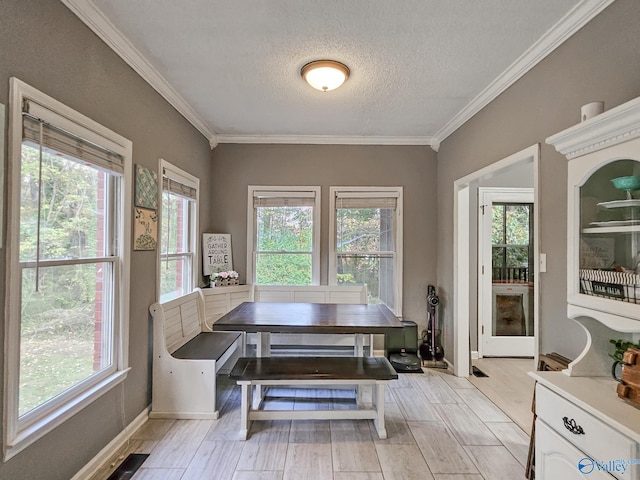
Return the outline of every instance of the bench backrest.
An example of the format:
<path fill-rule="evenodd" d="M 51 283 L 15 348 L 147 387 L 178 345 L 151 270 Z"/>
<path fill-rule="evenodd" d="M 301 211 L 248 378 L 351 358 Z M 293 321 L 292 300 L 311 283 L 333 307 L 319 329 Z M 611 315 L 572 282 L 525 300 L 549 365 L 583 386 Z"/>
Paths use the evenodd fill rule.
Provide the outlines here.
<path fill-rule="evenodd" d="M 292 302 L 318 303 L 355 304 L 367 304 L 367 286 L 326 286 L 322 285 L 316 286 L 265 286 L 255 285 L 254 297 L 256 302 L 283 302 L 287 303 Z"/>
<path fill-rule="evenodd" d="M 206 288 L 201 291 L 204 298 L 205 306 L 205 312 L 207 324 L 211 325 L 223 315 L 244 302 L 249 302 L 254 300 L 254 289 L 253 285 L 239 285 L 233 286 Z"/>
<path fill-rule="evenodd" d="M 203 331 L 210 331 L 205 323 L 204 302 L 200 289 L 196 289 L 195 291 L 164 303 L 155 303 L 150 307 L 150 311 L 154 318 L 154 336 L 159 335 L 163 335 L 166 348 L 169 353 L 172 353 Z"/>
<path fill-rule="evenodd" d="M 367 286 L 281 286 L 239 285 L 226 287 L 207 288 L 201 291 L 205 304 L 205 312 L 207 324 L 211 325 L 222 316 L 243 302 L 253 301 L 260 302 L 284 302 L 335 303 L 344 304 L 348 303 L 367 304 Z"/>

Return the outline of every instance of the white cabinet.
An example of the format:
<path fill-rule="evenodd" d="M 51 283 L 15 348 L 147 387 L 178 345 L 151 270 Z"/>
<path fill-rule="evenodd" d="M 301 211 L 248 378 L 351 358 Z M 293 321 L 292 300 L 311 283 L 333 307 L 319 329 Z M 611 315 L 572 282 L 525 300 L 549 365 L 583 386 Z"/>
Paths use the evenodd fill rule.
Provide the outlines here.
<path fill-rule="evenodd" d="M 630 338 L 640 332 L 640 97 L 574 126 L 547 139 L 547 143 L 551 144 L 568 159 L 567 284 L 567 315 L 583 326 L 588 337 L 587 348 L 569 367 L 569 374 L 575 376 L 608 375 L 611 366 L 609 338 Z M 629 185 L 620 184 L 626 176 Z"/>
<path fill-rule="evenodd" d="M 565 397 L 562 391 L 556 392 L 540 384 L 536 384 L 536 409 L 537 419 L 545 423 L 567 441 L 586 454 L 597 460 L 623 458 L 628 459 L 635 458 L 636 452 L 636 442 L 600 420 L 586 409 L 579 407 Z M 611 399 L 616 401 L 614 394 Z"/>
<path fill-rule="evenodd" d="M 560 372 L 536 372 L 531 375 L 537 380 L 536 389 L 535 464 L 536 480 L 554 480 L 574 478 L 640 480 L 640 465 L 635 463 L 638 458 L 638 443 L 640 439 L 640 411 L 617 398 L 615 391 L 616 381 L 605 377 L 571 377 Z"/>
<path fill-rule="evenodd" d="M 542 479 L 583 480 L 587 479 L 600 480 L 613 480 L 612 475 L 595 470 L 593 463 L 581 452 L 557 434 L 543 422 L 537 419 L 536 424 L 536 478 Z"/>
<path fill-rule="evenodd" d="M 627 479 L 640 480 L 640 461 L 637 456 L 640 440 L 640 410 L 618 398 L 616 392 L 616 382 L 610 378 L 612 359 L 608 356 L 612 349 L 610 339 L 624 338 L 636 341 L 640 340 L 640 98 L 619 106 L 548 138 L 547 142 L 568 158 L 567 283 L 567 315 L 584 328 L 587 338 L 585 349 L 563 372 L 536 372 L 531 374 L 536 380 L 536 480 L 582 479 Z M 624 176 L 630 184 L 621 186 Z"/>

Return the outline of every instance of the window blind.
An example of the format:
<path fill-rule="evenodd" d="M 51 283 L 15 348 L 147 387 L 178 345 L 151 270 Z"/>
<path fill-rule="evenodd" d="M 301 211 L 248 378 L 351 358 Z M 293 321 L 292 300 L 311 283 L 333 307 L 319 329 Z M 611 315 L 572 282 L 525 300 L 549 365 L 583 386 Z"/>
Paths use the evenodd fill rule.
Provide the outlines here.
<path fill-rule="evenodd" d="M 277 207 L 290 206 L 295 207 L 308 206 L 315 207 L 315 192 L 311 191 L 291 191 L 287 192 L 281 191 L 256 191 L 254 194 L 254 208 L 261 207 Z"/>
<path fill-rule="evenodd" d="M 341 209 L 374 208 L 395 209 L 397 205 L 398 192 L 387 192 L 381 191 L 379 192 L 369 191 L 367 192 L 336 192 L 336 208 Z"/>
<path fill-rule="evenodd" d="M 197 192 L 196 188 L 187 185 L 163 174 L 163 190 L 182 197 L 192 200 L 197 200 Z"/>
<path fill-rule="evenodd" d="M 124 175 L 124 160 L 123 156 L 97 145 L 31 115 L 23 110 L 23 141 L 31 142 L 34 146 L 38 147 L 42 139 L 42 150 L 55 154 L 62 153 L 68 155 L 74 159 L 81 160 L 97 167 L 120 175 Z"/>

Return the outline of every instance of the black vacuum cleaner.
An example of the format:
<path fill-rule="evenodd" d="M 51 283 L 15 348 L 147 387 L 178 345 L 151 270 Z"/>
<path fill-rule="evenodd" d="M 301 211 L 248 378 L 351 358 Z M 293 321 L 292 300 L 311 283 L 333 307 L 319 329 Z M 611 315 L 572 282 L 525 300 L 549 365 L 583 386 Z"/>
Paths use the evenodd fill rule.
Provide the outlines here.
<path fill-rule="evenodd" d="M 417 356 L 418 347 L 417 324 L 412 321 L 402 321 L 403 328 L 396 333 L 385 334 L 385 354 L 391 364 L 398 373 L 422 373 L 420 358 Z"/>
<path fill-rule="evenodd" d="M 432 285 L 428 285 L 427 296 L 427 330 L 422 332 L 422 342 L 419 347 L 420 355 L 422 359 L 422 365 L 429 368 L 448 368 L 447 364 L 444 360 L 444 350 L 440 343 L 440 339 L 441 329 L 438 328 L 438 309 L 440 302 L 436 291 L 436 287 Z"/>

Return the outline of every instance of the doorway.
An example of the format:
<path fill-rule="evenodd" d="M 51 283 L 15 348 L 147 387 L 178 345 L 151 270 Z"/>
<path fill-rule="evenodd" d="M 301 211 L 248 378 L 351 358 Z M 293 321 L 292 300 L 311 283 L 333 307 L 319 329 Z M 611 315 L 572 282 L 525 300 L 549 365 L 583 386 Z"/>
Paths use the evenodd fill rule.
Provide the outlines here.
<path fill-rule="evenodd" d="M 535 348 L 534 315 L 535 311 L 534 298 L 534 195 L 534 188 L 479 187 L 478 195 L 478 357 L 533 357 Z"/>
<path fill-rule="evenodd" d="M 454 182 L 454 297 L 453 301 L 454 371 L 455 376 L 468 377 L 471 369 L 472 348 L 477 355 L 477 306 L 478 300 L 476 267 L 477 269 L 477 232 L 475 228 L 477 199 L 476 191 L 481 182 L 486 182 L 500 174 L 519 167 L 527 167 L 529 178 L 533 178 L 534 205 L 538 204 L 538 181 L 539 145 L 535 144 L 523 150 L 459 179 Z M 538 294 L 540 285 L 539 268 L 539 233 L 538 210 L 534 208 L 533 235 L 533 274 L 537 284 L 533 290 L 533 331 L 538 332 L 538 317 L 539 307 Z M 534 339 L 534 358 L 537 354 L 538 344 Z"/>

